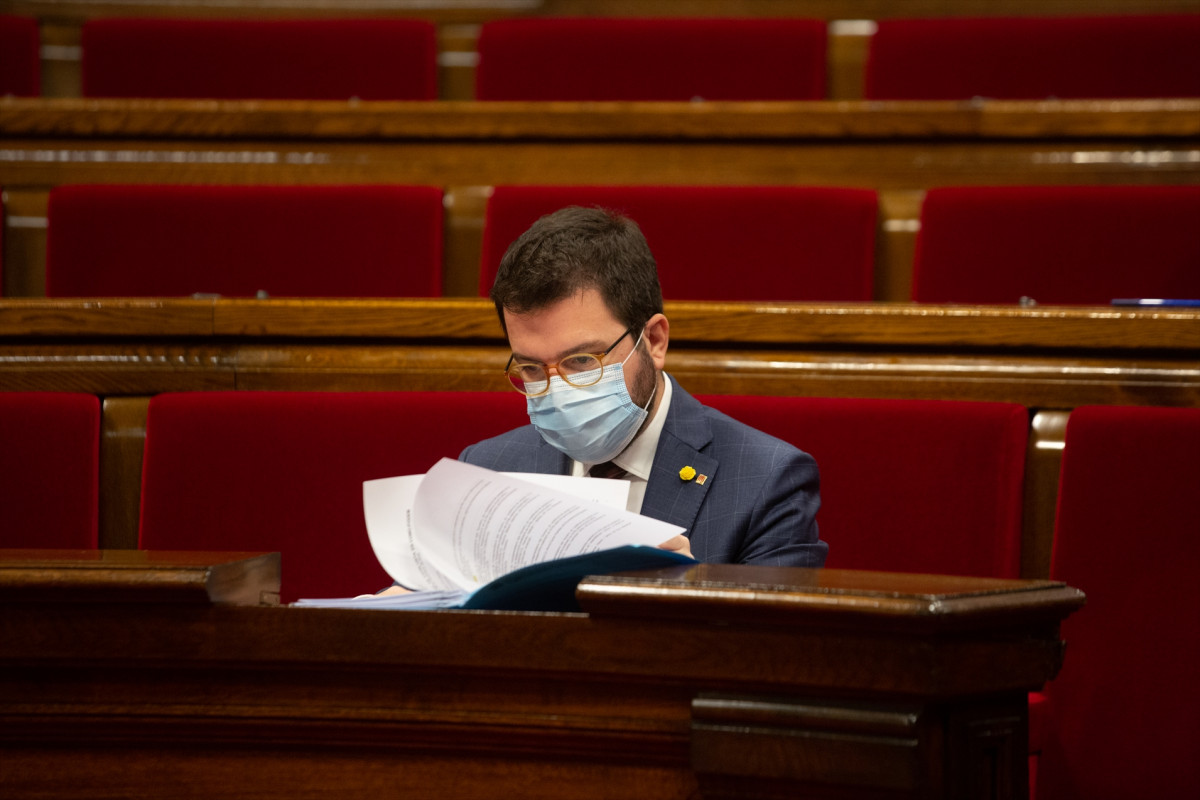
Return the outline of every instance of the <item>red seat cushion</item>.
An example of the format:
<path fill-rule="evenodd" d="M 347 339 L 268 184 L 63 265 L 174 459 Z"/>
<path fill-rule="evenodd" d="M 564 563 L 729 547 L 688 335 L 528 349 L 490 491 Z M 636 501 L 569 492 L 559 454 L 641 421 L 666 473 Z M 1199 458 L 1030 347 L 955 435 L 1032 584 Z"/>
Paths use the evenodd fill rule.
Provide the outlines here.
<path fill-rule="evenodd" d="M 11 548 L 93 549 L 98 547 L 100 403 L 97 397 L 87 394 L 27 392 L 0 392 L 0 546 Z"/>
<path fill-rule="evenodd" d="M 1195 579 L 1200 570 L 1200 525 L 1197 521 L 1197 490 L 1200 485 L 1200 409 L 1145 407 L 1080 407 L 1071 413 L 1066 428 L 1051 576 L 1085 592 L 1087 604 L 1062 624 L 1067 653 L 1062 671 L 1046 688 L 1049 704 L 1039 772 L 1038 800 L 1104 800 L 1134 797 L 1186 797 L 1200 785 L 1200 683 L 1196 679 L 1196 665 L 1200 660 L 1200 594 Z"/>
<path fill-rule="evenodd" d="M 830 544 L 827 566 L 837 568 L 1014 578 L 1019 576 L 1023 475 L 1028 426 L 1028 410 L 1017 404 L 974 402 L 710 395 L 702 401 L 813 455 L 820 467 L 822 504 L 817 518 L 823 539 Z"/>
<path fill-rule="evenodd" d="M 1200 186 L 1020 186 L 1016 187 L 947 187 L 928 190 L 923 206 L 913 268 L 913 300 L 928 303 L 1017 303 L 1023 295 L 1043 304 L 1108 304 L 1115 298 L 1200 298 L 1200 235 L 1196 234 L 1200 211 Z"/>
<path fill-rule="evenodd" d="M 36 19 L 30 17 L 0 14 L 0 97 L 7 95 L 32 97 L 40 95 L 40 36 Z"/>
<path fill-rule="evenodd" d="M 1002 99 L 1179 97 L 1200 97 L 1200 14 L 1190 15 L 1134 15 L 1055 17 L 905 19 L 881 20 L 868 48 L 864 94 L 867 99 L 930 100 L 980 97 Z"/>
<path fill-rule="evenodd" d="M 499 263 L 507 247 L 539 217 L 569 205 L 602 206 L 624 213 L 640 224 L 657 262 L 664 297 L 669 300 L 831 301 L 866 301 L 872 298 L 877 201 L 874 191 L 818 187 L 548 186 L 496 186 L 486 211 L 480 289 L 481 296 L 489 292 Z"/>
<path fill-rule="evenodd" d="M 437 49 L 434 25 L 427 21 L 392 19 L 251 20 L 145 19 L 102 18 L 85 21 L 82 30 L 82 93 L 88 97 L 108 97 L 343 100 L 432 100 L 437 98 Z"/>
<path fill-rule="evenodd" d="M 438 188 L 394 186 L 254 186 L 70 185 L 53 188 L 50 194 L 46 276 L 47 296 L 186 296 L 197 292 L 249 297 L 262 290 L 273 296 L 377 297 L 382 296 L 437 297 L 441 289 L 442 195 Z"/>
<path fill-rule="evenodd" d="M 532 18 L 489 21 L 483 25 L 478 42 L 479 61 L 476 73 L 476 97 L 481 100 L 566 101 L 804 100 L 825 97 L 826 27 L 824 21 L 795 19 L 577 18 Z"/>
<path fill-rule="evenodd" d="M 523 401 L 514 391 L 488 392 L 218 392 L 157 395 L 149 405 L 143 474 L 140 548 L 155 550 L 217 550 L 282 552 L 282 597 L 286 603 L 301 597 L 343 596 L 373 592 L 391 583 L 373 555 L 363 519 L 362 484 L 364 480 L 425 472 L 441 457 L 456 458 L 465 446 L 528 422 Z"/>

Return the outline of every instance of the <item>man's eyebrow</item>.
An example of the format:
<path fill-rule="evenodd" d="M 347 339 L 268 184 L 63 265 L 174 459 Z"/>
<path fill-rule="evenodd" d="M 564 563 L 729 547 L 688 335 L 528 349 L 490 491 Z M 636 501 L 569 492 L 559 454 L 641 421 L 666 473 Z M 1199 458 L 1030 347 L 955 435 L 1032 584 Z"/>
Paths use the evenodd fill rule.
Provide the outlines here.
<path fill-rule="evenodd" d="M 526 362 L 551 364 L 569 356 L 581 353 L 600 353 L 608 343 L 602 343 L 598 340 L 592 340 L 572 347 L 557 354 L 551 361 L 543 362 L 539 360 L 525 355 L 513 350 L 512 353 L 514 360 Z"/>

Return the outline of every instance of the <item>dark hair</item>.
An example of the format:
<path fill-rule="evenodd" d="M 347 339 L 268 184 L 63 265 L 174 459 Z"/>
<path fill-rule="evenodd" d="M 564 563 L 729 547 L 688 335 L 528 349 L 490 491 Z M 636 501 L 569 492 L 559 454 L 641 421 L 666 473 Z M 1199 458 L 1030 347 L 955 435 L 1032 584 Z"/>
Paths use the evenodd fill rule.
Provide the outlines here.
<path fill-rule="evenodd" d="M 521 314 L 543 309 L 588 288 L 597 288 L 610 312 L 629 329 L 639 330 L 654 314 L 662 312 L 662 297 L 655 260 L 640 229 L 633 220 L 606 209 L 571 206 L 542 217 L 510 245 L 500 263 L 490 295 L 504 327 L 504 311 Z"/>

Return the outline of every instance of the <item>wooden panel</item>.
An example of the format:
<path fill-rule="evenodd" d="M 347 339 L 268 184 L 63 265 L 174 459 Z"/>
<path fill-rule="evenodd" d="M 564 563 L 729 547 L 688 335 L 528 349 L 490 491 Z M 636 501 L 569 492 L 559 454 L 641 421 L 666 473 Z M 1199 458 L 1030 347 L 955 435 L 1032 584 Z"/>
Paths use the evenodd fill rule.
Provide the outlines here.
<path fill-rule="evenodd" d="M 446 211 L 444 222 L 446 241 L 444 253 L 443 292 L 444 296 L 478 297 L 480 266 L 482 262 L 482 242 L 487 202 L 492 190 L 490 186 L 465 186 L 461 187 L 447 187 L 444 194 Z"/>
<path fill-rule="evenodd" d="M 196 569 L 153 581 L 127 575 L 125 598 L 77 603 L 53 596 L 21 597 L 21 584 L 6 577 L 28 569 L 12 559 L 0 566 L 0 637 L 0 752 L 16 768 L 0 772 L 5 797 L 153 797 L 171 793 L 183 776 L 198 797 L 229 792 L 261 798 L 376 797 L 400 784 L 416 796 L 672 798 L 726 796 L 736 777 L 744 794 L 797 796 L 810 780 L 815 743 L 837 797 L 877 798 L 883 785 L 897 797 L 1022 797 L 1023 763 L 963 757 L 985 733 L 1012 743 L 1025 719 L 1019 696 L 1054 676 L 1064 659 L 1058 624 L 1084 602 L 1081 593 L 1057 583 L 710 565 L 589 580 L 580 588 L 588 613 L 381 612 L 126 601 L 147 586 L 196 598 Z M 758 759 L 702 758 L 721 744 Z M 874 770 L 855 771 L 883 749 L 891 759 Z M 754 750 L 766 727 L 775 729 L 770 751 Z M 882 741 L 888 734 L 910 742 L 909 753 Z M 786 731 L 825 733 L 816 741 Z M 1002 730 L 1005 712 L 1018 723 Z"/>
<path fill-rule="evenodd" d="M 45 295 L 45 271 L 47 226 L 46 211 L 49 193 L 44 190 L 11 188 L 3 189 L 3 252 L 0 257 L 3 267 L 3 281 L 0 287 L 0 297 L 36 297 Z"/>
<path fill-rule="evenodd" d="M 400 141 L 384 144 L 319 141 L 279 145 L 254 141 L 188 141 L 9 139 L 0 151 L 0 178 L 7 186 L 45 186 L 72 183 L 288 183 L 297 184 L 394 183 L 437 186 L 514 184 L 817 185 L 910 190 L 949 185 L 1087 184 L 1193 184 L 1200 181 L 1200 164 L 1195 143 L 1166 143 L 1148 138 L 1109 143 L 1095 141 L 906 143 L 893 140 L 866 145 L 848 140 L 836 144 L 822 140 L 781 143 L 769 140 L 740 145 L 697 141 L 508 142 L 495 140 L 454 142 Z"/>
<path fill-rule="evenodd" d="M 1085 403 L 1200 405 L 1200 313 L 1186 309 L 1038 308 L 862 304 L 839 305 L 667 303 L 673 337 L 667 368 L 694 392 L 1003 400 L 1043 408 L 1068 408 Z M 9 388 L 51 388 L 140 395 L 179 389 L 251 388 L 364 389 L 492 389 L 500 386 L 499 367 L 508 356 L 494 310 L 486 298 L 450 300 L 310 300 L 0 301 L 0 370 Z"/>
<path fill-rule="evenodd" d="M 1027 448 L 1023 504 L 1024 513 L 1021 549 L 1021 576 L 1033 578 L 1049 578 L 1050 572 L 1054 529 L 1056 518 L 1059 477 L 1065 440 L 1065 431 L 1069 415 L 1068 411 L 1040 410 L 1032 416 Z"/>
<path fill-rule="evenodd" d="M 920 213 L 925 194 L 923 190 L 901 191 L 890 190 L 879 192 L 880 224 L 877 243 L 874 300 L 891 302 L 906 302 L 911 299 L 912 279 L 916 237 L 920 227 Z"/>
<path fill-rule="evenodd" d="M 149 395 L 167 391 L 231 390 L 236 388 L 236 349 L 230 346 L 212 345 L 188 346 L 116 343 L 100 344 L 44 344 L 14 345 L 0 339 L 0 388 L 6 391 L 67 391 L 88 392 L 100 395 Z"/>
<path fill-rule="evenodd" d="M 102 402 L 102 432 L 100 454 L 100 520 L 99 541 L 101 549 L 137 549 L 139 540 L 140 496 L 146 425 L 149 397 L 107 397 Z"/>
<path fill-rule="evenodd" d="M 790 349 L 801 347 L 858 347 L 923 348 L 943 352 L 983 349 L 1084 355 L 1091 351 L 1125 351 L 1148 354 L 1174 352 L 1189 358 L 1200 346 L 1200 330 L 1195 309 L 1170 307 L 976 306 L 856 303 L 842 304 L 667 301 L 665 309 L 672 322 L 672 343 L 680 347 L 741 345 L 748 350 L 765 344 Z M 6 341 L 135 337 L 147 340 L 194 337 L 274 337 L 349 341 L 379 338 L 414 341 L 501 342 L 503 337 L 492 303 L 485 298 L 433 299 L 95 299 L 0 299 L 0 334 Z"/>
<path fill-rule="evenodd" d="M 208 607 L 214 604 L 247 605 L 279 605 L 280 554 L 176 552 L 159 552 L 120 550 L 62 550 L 0 549 L 0 603 L 47 603 L 53 607 L 69 607 L 75 604 L 147 603 L 183 604 Z"/>
<path fill-rule="evenodd" d="M 76 138 L 244 141 L 263 139 L 284 142 L 338 140 L 397 142 L 417 140 L 534 141 L 618 141 L 637 140 L 726 142 L 743 145 L 748 141 L 866 141 L 880 140 L 935 141 L 948 137 L 985 142 L 994 139 L 1101 139 L 1145 137 L 1195 139 L 1200 132 L 1198 99 L 985 101 L 622 102 L 360 102 L 268 100 L 233 101 L 7 98 L 0 105 L 0 134 L 9 139 L 71 139 Z"/>

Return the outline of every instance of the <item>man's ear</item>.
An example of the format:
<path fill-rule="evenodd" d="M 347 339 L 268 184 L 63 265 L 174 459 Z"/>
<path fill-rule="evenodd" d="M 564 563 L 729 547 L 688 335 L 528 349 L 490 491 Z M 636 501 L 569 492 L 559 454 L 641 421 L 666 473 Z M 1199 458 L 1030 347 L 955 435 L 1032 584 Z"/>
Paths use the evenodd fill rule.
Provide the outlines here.
<path fill-rule="evenodd" d="M 646 352 L 650 355 L 657 370 L 662 370 L 665 366 L 665 360 L 669 342 L 669 321 L 661 312 L 651 317 L 644 328 L 643 339 Z"/>

